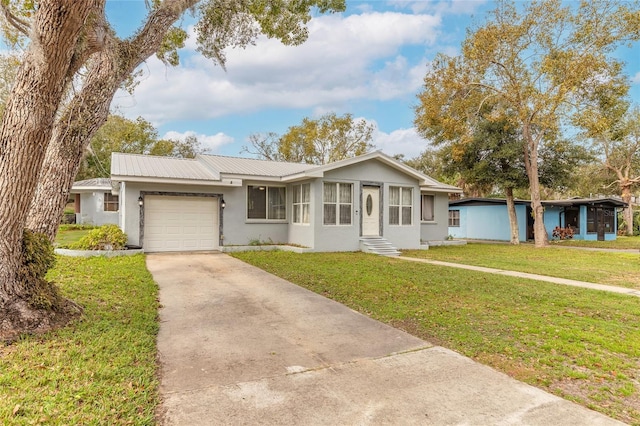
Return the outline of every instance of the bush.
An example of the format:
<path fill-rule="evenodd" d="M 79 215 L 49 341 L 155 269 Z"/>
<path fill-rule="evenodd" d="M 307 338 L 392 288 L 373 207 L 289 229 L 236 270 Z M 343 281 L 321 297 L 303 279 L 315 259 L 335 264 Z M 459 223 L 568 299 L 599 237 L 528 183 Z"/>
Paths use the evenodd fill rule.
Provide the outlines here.
<path fill-rule="evenodd" d="M 22 252 L 22 264 L 19 270 L 19 279 L 23 284 L 29 304 L 35 308 L 52 309 L 56 310 L 60 305 L 61 299 L 54 284 L 45 279 L 45 275 L 55 264 L 56 259 L 53 246 L 45 234 L 39 233 L 35 233 L 27 229 L 23 231 Z"/>
<path fill-rule="evenodd" d="M 558 238 L 561 240 L 572 239 L 574 235 L 574 230 L 570 227 L 562 228 L 558 226 L 557 225 L 554 229 L 552 234 L 553 238 Z"/>
<path fill-rule="evenodd" d="M 70 248 L 82 250 L 123 250 L 127 241 L 127 235 L 116 225 L 110 224 L 112 225 L 104 225 L 90 231 L 78 241 L 70 245 Z"/>

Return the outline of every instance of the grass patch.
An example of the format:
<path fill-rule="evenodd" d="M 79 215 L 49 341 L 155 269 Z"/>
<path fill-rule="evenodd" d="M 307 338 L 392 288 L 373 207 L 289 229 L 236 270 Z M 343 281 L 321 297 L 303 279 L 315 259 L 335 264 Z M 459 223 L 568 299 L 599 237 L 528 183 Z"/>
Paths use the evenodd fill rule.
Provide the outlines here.
<path fill-rule="evenodd" d="M 470 243 L 466 245 L 432 247 L 428 250 L 414 250 L 402 252 L 405 256 L 451 262 L 538 274 L 589 282 L 640 289 L 640 253 L 628 253 L 576 250 L 566 249 L 554 245 L 543 248 L 537 248 L 528 244 L 519 245 Z"/>
<path fill-rule="evenodd" d="M 0 346 L 0 417 L 10 424 L 20 425 L 37 424 L 153 424 L 156 405 L 159 399 L 156 372 L 156 337 L 158 329 L 157 314 L 157 287 L 146 268 L 143 255 L 109 258 L 100 257 L 84 258 L 58 257 L 56 266 L 47 277 L 56 282 L 65 296 L 81 304 L 86 309 L 82 320 L 63 329 L 38 337 L 26 336 L 10 346 Z"/>
<path fill-rule="evenodd" d="M 640 302 L 638 298 L 584 289 L 412 262 L 360 253 L 338 253 L 240 252 L 231 255 L 304 287 L 338 301 L 354 309 L 432 342 L 455 350 L 519 379 L 629 423 L 640 424 Z"/>
<path fill-rule="evenodd" d="M 96 227 L 92 225 L 61 225 L 58 232 L 54 243 L 56 247 L 68 248 L 72 244 L 78 241 L 87 234 L 90 230 Z"/>
<path fill-rule="evenodd" d="M 600 241 L 572 240 L 556 241 L 552 242 L 553 245 L 580 247 L 595 248 L 618 249 L 631 249 L 640 250 L 640 236 L 635 236 L 631 237 L 625 236 L 617 236 L 617 240 L 613 241 Z"/>

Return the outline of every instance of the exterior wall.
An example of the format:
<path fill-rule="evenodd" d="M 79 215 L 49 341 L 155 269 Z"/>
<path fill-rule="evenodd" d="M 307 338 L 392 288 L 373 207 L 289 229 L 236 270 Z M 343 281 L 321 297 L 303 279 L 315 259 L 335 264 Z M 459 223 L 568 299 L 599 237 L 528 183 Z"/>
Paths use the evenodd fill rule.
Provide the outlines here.
<path fill-rule="evenodd" d="M 190 193 L 221 194 L 227 207 L 222 211 L 222 245 L 247 245 L 258 242 L 289 243 L 289 219 L 282 221 L 273 222 L 250 220 L 246 219 L 247 186 L 258 182 L 244 182 L 242 187 L 190 185 L 155 184 L 127 182 L 125 186 L 126 190 L 120 192 L 121 203 L 124 203 L 127 214 L 121 223 L 121 227 L 128 237 L 128 244 L 140 245 L 140 208 L 138 204 L 138 198 L 142 191 L 153 191 L 173 193 Z M 287 198 L 291 197 L 287 189 Z M 288 207 L 287 215 L 291 214 Z"/>
<path fill-rule="evenodd" d="M 360 238 L 362 231 L 361 215 L 362 211 L 362 197 L 361 193 L 363 184 L 381 185 L 381 235 L 398 248 L 405 249 L 414 249 L 420 247 L 420 189 L 417 180 L 376 160 L 372 160 L 327 172 L 323 179 L 316 180 L 312 186 L 312 204 L 311 208 L 314 226 L 314 251 L 358 251 L 360 247 Z M 322 199 L 324 182 L 352 183 L 353 187 L 352 210 L 352 220 L 351 225 L 333 225 L 327 226 L 323 224 L 323 206 Z M 412 215 L 413 219 L 411 226 L 389 225 L 389 205 L 388 198 L 390 186 L 412 187 L 413 207 Z"/>
<path fill-rule="evenodd" d="M 510 225 L 506 205 L 454 206 L 450 206 L 450 210 L 460 210 L 460 227 L 448 227 L 449 234 L 455 238 L 459 238 L 489 240 L 510 241 L 511 237 Z M 518 220 L 519 230 L 519 240 L 523 242 L 526 241 L 526 205 L 515 205 Z"/>
<path fill-rule="evenodd" d="M 315 244 L 315 224 L 322 220 L 321 211 L 319 216 L 315 208 L 317 198 L 322 199 L 322 187 L 318 187 L 313 181 L 303 181 L 287 186 L 287 216 L 290 224 L 288 228 L 288 243 L 310 248 L 313 248 Z M 293 223 L 293 206 L 293 194 L 292 190 L 293 186 L 310 183 L 310 201 L 309 224 L 303 224 Z M 318 195 L 318 190 L 321 193 Z"/>
<path fill-rule="evenodd" d="M 80 212 L 76 214 L 76 223 L 81 224 L 90 224 L 98 226 L 108 224 L 119 224 L 119 213 L 117 212 L 104 211 L 104 192 L 89 192 L 80 194 Z"/>
<path fill-rule="evenodd" d="M 420 241 L 438 241 L 445 240 L 450 233 L 448 226 L 449 197 L 447 193 L 435 193 L 423 192 L 423 194 L 435 196 L 434 216 L 435 220 L 430 222 L 421 222 L 420 227 Z"/>
<path fill-rule="evenodd" d="M 121 227 L 128 236 L 128 244 L 140 246 L 140 208 L 137 202 L 141 192 L 159 192 L 221 194 L 227 207 L 222 211 L 221 226 L 222 246 L 248 245 L 255 241 L 296 244 L 317 251 L 360 251 L 362 199 L 361 193 L 363 184 L 380 184 L 381 235 L 399 249 L 419 249 L 422 234 L 427 239 L 444 239 L 447 234 L 447 214 L 448 194 L 435 194 L 435 222 L 421 224 L 421 200 L 418 180 L 377 160 L 370 161 L 326 172 L 324 177 L 284 185 L 274 182 L 244 180 L 241 187 L 196 185 L 157 184 L 126 182 L 120 186 Z M 247 194 L 249 185 L 286 186 L 286 219 L 275 221 L 247 219 Z M 324 226 L 323 221 L 323 182 L 351 183 L 353 188 L 351 225 Z M 388 199 L 390 186 L 412 187 L 413 206 L 411 226 L 389 225 L 389 204 Z M 293 186 L 310 182 L 310 224 L 293 224 Z"/>

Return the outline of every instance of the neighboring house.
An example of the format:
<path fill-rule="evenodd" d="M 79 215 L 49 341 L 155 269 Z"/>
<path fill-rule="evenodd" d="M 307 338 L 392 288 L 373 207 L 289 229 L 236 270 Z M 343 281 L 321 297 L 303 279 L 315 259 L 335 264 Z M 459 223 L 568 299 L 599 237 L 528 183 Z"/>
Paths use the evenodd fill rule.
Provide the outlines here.
<path fill-rule="evenodd" d="M 563 228 L 571 227 L 574 232 L 573 239 L 588 240 L 615 240 L 617 227 L 617 209 L 627 205 L 620 200 L 611 198 L 576 198 L 574 199 L 541 201 L 544 208 L 544 221 L 547 232 L 551 239 L 554 228 L 558 227 Z M 449 235 L 455 238 L 510 241 L 510 227 L 505 199 L 466 198 L 449 202 Z M 533 219 L 530 201 L 516 200 L 515 204 L 518 221 L 520 241 L 533 240 Z"/>
<path fill-rule="evenodd" d="M 120 197 L 120 226 L 127 235 L 129 244 L 142 246 L 145 251 L 219 250 L 227 246 L 245 245 L 268 242 L 301 246 L 313 251 L 360 251 L 362 239 L 379 237 L 397 248 L 416 249 L 421 247 L 421 242 L 447 238 L 448 193 L 461 193 L 459 188 L 443 184 L 380 152 L 374 152 L 322 166 L 207 155 L 201 155 L 192 160 L 116 153 L 112 155 L 111 179 Z"/>
<path fill-rule="evenodd" d="M 118 195 L 113 193 L 111 180 L 107 178 L 96 178 L 75 182 L 70 192 L 75 196 L 75 211 L 77 224 L 90 224 L 94 225 L 115 224 L 119 224 L 119 217 L 118 213 L 119 205 L 119 200 Z"/>

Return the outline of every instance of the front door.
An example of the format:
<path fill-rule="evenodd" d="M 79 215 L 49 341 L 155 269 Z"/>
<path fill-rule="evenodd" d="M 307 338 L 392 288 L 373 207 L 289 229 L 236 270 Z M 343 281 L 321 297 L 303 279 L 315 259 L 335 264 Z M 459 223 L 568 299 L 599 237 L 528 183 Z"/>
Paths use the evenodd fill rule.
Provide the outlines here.
<path fill-rule="evenodd" d="M 380 236 L 380 208 L 379 204 L 380 198 L 380 188 L 377 187 L 363 186 L 362 201 L 362 236 Z"/>
<path fill-rule="evenodd" d="M 605 213 L 602 208 L 598 207 L 596 210 L 596 216 L 597 236 L 597 240 L 600 241 L 604 241 L 605 239 Z"/>

